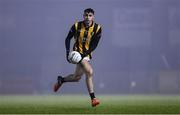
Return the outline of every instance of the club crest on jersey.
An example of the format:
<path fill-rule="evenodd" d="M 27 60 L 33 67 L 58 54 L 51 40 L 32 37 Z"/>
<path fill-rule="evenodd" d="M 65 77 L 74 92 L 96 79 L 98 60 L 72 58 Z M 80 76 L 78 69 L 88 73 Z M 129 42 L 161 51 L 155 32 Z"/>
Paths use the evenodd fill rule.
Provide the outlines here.
<path fill-rule="evenodd" d="M 86 39 L 88 38 L 83 38 L 82 42 L 84 42 L 82 43 L 86 42 Z"/>

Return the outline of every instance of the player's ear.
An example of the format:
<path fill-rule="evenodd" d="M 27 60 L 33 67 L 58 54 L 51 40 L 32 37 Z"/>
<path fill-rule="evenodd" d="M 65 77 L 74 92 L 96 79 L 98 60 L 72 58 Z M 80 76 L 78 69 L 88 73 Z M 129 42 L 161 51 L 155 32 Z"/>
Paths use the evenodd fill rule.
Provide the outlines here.
<path fill-rule="evenodd" d="M 83 17 L 85 20 L 85 16 L 86 16 L 84 12 Z"/>

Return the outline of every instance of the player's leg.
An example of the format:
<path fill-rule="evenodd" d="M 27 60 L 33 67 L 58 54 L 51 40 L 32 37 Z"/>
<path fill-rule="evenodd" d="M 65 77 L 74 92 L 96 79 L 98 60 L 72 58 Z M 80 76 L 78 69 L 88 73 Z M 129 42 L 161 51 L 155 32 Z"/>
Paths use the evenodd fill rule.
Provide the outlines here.
<path fill-rule="evenodd" d="M 70 74 L 64 77 L 60 76 L 58 76 L 57 82 L 54 86 L 54 92 L 57 92 L 59 88 L 60 88 L 63 83 L 68 82 L 78 82 L 81 78 L 81 77 L 83 74 L 83 70 L 80 64 L 77 64 L 76 69 L 74 73 L 75 74 Z"/>
<path fill-rule="evenodd" d="M 92 101 L 92 105 L 93 107 L 99 104 L 100 102 L 95 96 L 94 92 L 93 81 L 93 70 L 90 64 L 87 60 L 83 59 L 85 60 L 82 60 L 81 64 L 82 64 L 84 71 L 86 75 L 86 83 L 88 91 L 90 95 Z"/>
<path fill-rule="evenodd" d="M 93 70 L 91 66 L 87 60 L 82 60 L 82 62 L 81 62 L 83 66 L 84 71 L 86 75 L 86 80 L 87 88 L 89 93 L 93 93 L 94 92 L 93 83 Z"/>
<path fill-rule="evenodd" d="M 62 82 L 78 82 L 81 78 L 81 77 L 83 74 L 84 73 L 82 68 L 80 64 L 77 64 L 76 69 L 74 73 L 75 74 L 71 74 L 63 78 L 62 77 Z"/>

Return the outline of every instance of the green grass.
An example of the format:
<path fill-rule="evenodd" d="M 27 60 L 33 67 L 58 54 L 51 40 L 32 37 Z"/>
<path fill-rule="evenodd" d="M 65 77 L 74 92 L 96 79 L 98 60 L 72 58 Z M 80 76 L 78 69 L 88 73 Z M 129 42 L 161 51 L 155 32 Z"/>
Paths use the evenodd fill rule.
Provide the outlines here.
<path fill-rule="evenodd" d="M 152 96 L 130 95 L 132 96 L 123 95 L 105 96 L 107 95 L 98 96 L 98 97 L 101 101 L 100 105 L 94 108 L 91 107 L 90 102 L 88 95 L 84 96 L 76 96 L 78 95 L 72 96 L 63 95 L 59 96 L 52 96 L 48 95 L 50 96 L 0 96 L 0 114 L 12 114 L 10 113 L 19 114 L 42 114 L 44 113 L 49 114 L 53 114 L 57 113 L 66 114 L 72 113 L 81 114 L 81 113 L 86 114 L 111 114 L 115 113 L 128 114 L 126 113 L 133 114 L 155 114 L 153 113 L 160 114 L 179 114 L 180 112 L 180 96 Z"/>

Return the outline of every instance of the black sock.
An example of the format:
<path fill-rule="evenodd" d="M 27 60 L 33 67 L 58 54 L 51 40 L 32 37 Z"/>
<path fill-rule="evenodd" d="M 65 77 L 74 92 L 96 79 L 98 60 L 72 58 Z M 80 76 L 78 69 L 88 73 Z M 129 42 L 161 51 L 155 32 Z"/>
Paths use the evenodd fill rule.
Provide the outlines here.
<path fill-rule="evenodd" d="M 64 78 L 61 78 L 61 82 L 63 83 L 64 82 Z"/>
<path fill-rule="evenodd" d="M 61 84 L 65 82 L 64 78 L 62 76 L 58 76 L 58 83 Z"/>
<path fill-rule="evenodd" d="M 95 92 L 91 93 L 90 94 L 91 99 L 94 99 L 95 97 L 94 93 Z"/>
<path fill-rule="evenodd" d="M 61 81 L 63 84 L 65 82 L 64 78 L 62 78 Z"/>

